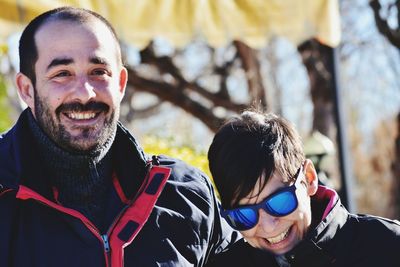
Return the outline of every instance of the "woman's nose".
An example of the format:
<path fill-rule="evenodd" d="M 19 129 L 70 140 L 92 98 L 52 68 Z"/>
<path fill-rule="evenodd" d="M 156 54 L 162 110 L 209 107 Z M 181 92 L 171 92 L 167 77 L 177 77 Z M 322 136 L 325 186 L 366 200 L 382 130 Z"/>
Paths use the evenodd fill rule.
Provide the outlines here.
<path fill-rule="evenodd" d="M 281 218 L 273 216 L 269 214 L 265 211 L 263 209 L 259 209 L 259 220 L 257 226 L 258 227 L 264 232 L 269 233 L 269 232 L 273 232 L 278 225 Z"/>

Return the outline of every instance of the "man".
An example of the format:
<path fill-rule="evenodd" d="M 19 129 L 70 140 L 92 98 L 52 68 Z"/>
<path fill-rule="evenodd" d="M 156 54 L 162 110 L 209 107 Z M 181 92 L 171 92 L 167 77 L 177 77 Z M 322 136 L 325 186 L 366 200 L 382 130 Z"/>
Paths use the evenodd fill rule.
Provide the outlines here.
<path fill-rule="evenodd" d="M 16 77 L 16 84 L 21 97 L 28 107 L 21 115 L 15 126 L 0 138 L 0 266 L 128 266 L 203 266 L 207 260 L 237 238 L 237 234 L 219 217 L 218 204 L 209 179 L 197 170 L 179 161 L 161 156 L 149 160 L 127 130 L 118 122 L 120 103 L 125 91 L 127 80 L 127 70 L 122 66 L 120 49 L 114 29 L 102 16 L 88 10 L 66 7 L 48 11 L 34 19 L 25 29 L 20 40 L 20 72 Z"/>
<path fill-rule="evenodd" d="M 214 259 L 214 266 L 282 266 L 314 266 L 318 267 L 341 266 L 357 267 L 374 266 L 399 266 L 398 254 L 400 247 L 400 222 L 369 215 L 360 215 L 350 214 L 341 204 L 337 194 L 334 190 L 318 184 L 318 178 L 311 160 L 305 158 L 300 137 L 293 126 L 282 118 L 272 114 L 264 114 L 254 111 L 247 111 L 223 125 L 215 136 L 208 153 L 210 169 L 221 198 L 222 214 L 233 228 L 240 231 L 247 242 L 236 243 L 236 247 Z"/>

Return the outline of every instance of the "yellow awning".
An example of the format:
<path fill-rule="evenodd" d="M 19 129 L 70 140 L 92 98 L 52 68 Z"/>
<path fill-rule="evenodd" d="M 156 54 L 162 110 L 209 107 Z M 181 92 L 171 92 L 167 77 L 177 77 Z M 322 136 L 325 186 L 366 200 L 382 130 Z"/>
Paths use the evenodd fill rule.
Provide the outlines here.
<path fill-rule="evenodd" d="M 338 0 L 195 0 L 82 0 L 78 1 L 68 0 L 0 0 L 0 38 L 4 39 L 12 33 L 19 30 L 35 16 L 49 9 L 66 5 L 78 6 L 94 10 L 109 19 L 116 29 L 121 39 L 140 48 L 147 45 L 149 41 L 155 37 L 164 37 L 176 46 L 183 46 L 195 37 L 204 38 L 211 46 L 221 46 L 235 39 L 241 40 L 253 47 L 258 48 L 264 46 L 271 36 L 282 36 L 296 44 L 312 37 L 319 39 L 322 43 L 335 47 L 340 41 L 340 25 L 338 5 Z"/>

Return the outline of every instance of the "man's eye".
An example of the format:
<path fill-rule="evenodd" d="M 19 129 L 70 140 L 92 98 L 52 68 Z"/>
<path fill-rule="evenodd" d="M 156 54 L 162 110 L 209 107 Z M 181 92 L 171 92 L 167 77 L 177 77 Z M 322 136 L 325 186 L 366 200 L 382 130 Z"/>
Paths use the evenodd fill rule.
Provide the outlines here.
<path fill-rule="evenodd" d="M 53 76 L 56 77 L 65 77 L 70 76 L 70 73 L 67 71 L 62 71 L 60 72 L 59 72 L 55 75 Z"/>
<path fill-rule="evenodd" d="M 104 75 L 108 75 L 108 71 L 104 69 L 96 69 L 92 71 L 92 75 L 101 75 L 99 76 Z"/>

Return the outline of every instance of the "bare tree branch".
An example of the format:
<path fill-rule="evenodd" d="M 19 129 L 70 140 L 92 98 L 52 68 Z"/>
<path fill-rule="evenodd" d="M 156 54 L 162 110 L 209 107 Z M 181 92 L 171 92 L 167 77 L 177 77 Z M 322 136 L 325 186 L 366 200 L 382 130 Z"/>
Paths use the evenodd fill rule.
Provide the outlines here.
<path fill-rule="evenodd" d="M 191 99 L 188 95 L 184 93 L 184 87 L 178 87 L 165 83 L 153 80 L 146 79 L 137 75 L 132 69 L 128 69 L 128 77 L 129 75 L 128 83 L 136 90 L 148 92 L 156 95 L 162 99 L 171 103 L 181 108 L 195 117 L 199 119 L 211 130 L 215 132 L 221 125 L 225 118 L 218 118 L 213 112 L 211 108 Z"/>
<path fill-rule="evenodd" d="M 331 68 L 332 64 L 332 59 L 330 55 L 329 47 L 323 45 L 314 39 L 311 39 L 298 46 L 298 50 L 301 54 L 303 63 L 306 67 L 309 78 L 310 86 L 310 92 L 314 108 L 313 130 L 317 130 L 319 131 L 333 140 L 336 140 L 336 131 L 334 115 L 333 88 L 332 72 Z"/>
<path fill-rule="evenodd" d="M 235 41 L 234 46 L 238 53 L 232 58 L 228 60 L 221 66 L 217 66 L 216 62 L 211 62 L 215 65 L 210 69 L 214 72 L 210 74 L 220 76 L 220 85 L 217 92 L 208 89 L 200 85 L 197 80 L 189 81 L 184 77 L 181 71 L 175 64 L 172 57 L 166 56 L 157 56 L 151 44 L 140 52 L 141 58 L 141 63 L 149 66 L 157 71 L 153 77 L 148 77 L 145 72 L 135 71 L 131 68 L 128 68 L 129 75 L 128 84 L 130 88 L 140 91 L 148 92 L 157 96 L 163 101 L 167 101 L 181 108 L 200 120 L 209 128 L 213 131 L 217 130 L 226 118 L 217 116 L 214 111 L 218 107 L 222 108 L 227 112 L 224 114 L 239 113 L 255 102 L 259 101 L 264 109 L 267 107 L 265 93 L 260 72 L 260 65 L 253 50 L 241 42 Z M 234 102 L 227 87 L 227 81 L 235 62 L 240 59 L 246 72 L 249 86 L 249 92 L 252 100 L 245 104 Z M 133 117 L 134 110 L 129 112 L 126 117 L 128 120 Z M 164 79 L 165 75 L 168 75 L 169 79 Z M 130 103 L 133 95 L 130 95 Z"/>
<path fill-rule="evenodd" d="M 390 27 L 387 21 L 380 16 L 380 11 L 382 7 L 379 1 L 380 0 L 372 0 L 371 2 L 370 0 L 370 5 L 373 11 L 377 27 L 380 33 L 386 37 L 395 47 L 400 48 L 400 30 L 399 28 L 395 29 L 390 28 Z M 399 12 L 400 8 L 400 1 L 396 1 L 396 5 Z"/>
<path fill-rule="evenodd" d="M 180 71 L 173 62 L 171 57 L 161 56 L 163 57 L 157 57 L 154 53 L 153 49 L 149 45 L 146 49 L 141 52 L 142 60 L 143 63 L 150 64 L 157 67 L 160 73 L 166 74 L 170 74 L 177 82 L 179 87 L 190 90 L 197 93 L 213 103 L 215 107 L 216 106 L 220 106 L 237 113 L 246 108 L 246 105 L 241 104 L 237 104 L 231 101 L 229 94 L 213 93 L 199 85 L 197 82 L 188 82 L 183 76 Z"/>
<path fill-rule="evenodd" d="M 242 66 L 246 74 L 248 83 L 248 88 L 251 100 L 251 103 L 259 104 L 259 106 L 264 110 L 268 110 L 269 106 L 267 102 L 266 94 L 263 83 L 262 84 L 262 79 L 260 71 L 260 64 L 255 54 L 254 50 L 241 41 L 235 40 L 233 43 L 237 50 L 240 58 L 242 62 Z"/>

